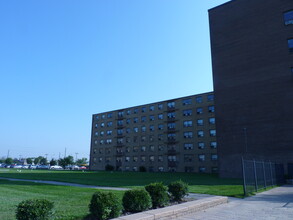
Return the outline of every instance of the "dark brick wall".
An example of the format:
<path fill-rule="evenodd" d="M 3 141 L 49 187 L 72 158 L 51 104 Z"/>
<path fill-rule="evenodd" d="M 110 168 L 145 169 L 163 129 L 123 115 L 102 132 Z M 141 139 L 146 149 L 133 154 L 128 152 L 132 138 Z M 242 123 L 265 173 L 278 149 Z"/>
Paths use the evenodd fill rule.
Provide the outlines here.
<path fill-rule="evenodd" d="M 293 0 L 235 0 L 209 10 L 213 73 L 216 111 L 219 164 L 219 169 L 221 177 L 241 177 L 241 156 L 259 159 L 265 159 L 285 163 L 293 162 L 293 82 L 291 68 L 293 64 L 293 53 L 289 52 L 287 40 L 293 37 L 293 25 L 284 26 L 283 12 L 293 9 Z"/>

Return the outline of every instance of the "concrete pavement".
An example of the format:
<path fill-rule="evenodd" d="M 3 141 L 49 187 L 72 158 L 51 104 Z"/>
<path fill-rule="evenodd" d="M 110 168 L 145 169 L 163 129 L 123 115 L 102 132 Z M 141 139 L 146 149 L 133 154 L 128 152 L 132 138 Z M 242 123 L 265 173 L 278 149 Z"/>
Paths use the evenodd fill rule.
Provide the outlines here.
<path fill-rule="evenodd" d="M 276 188 L 272 189 L 268 191 L 260 193 L 255 196 L 250 197 L 243 199 L 229 198 L 229 202 L 225 204 L 219 205 L 215 207 L 210 208 L 204 211 L 201 211 L 176 218 L 176 220 L 202 220 L 200 219 L 209 220 L 250 220 L 254 219 L 259 220 L 293 220 L 293 185 L 287 185 Z"/>

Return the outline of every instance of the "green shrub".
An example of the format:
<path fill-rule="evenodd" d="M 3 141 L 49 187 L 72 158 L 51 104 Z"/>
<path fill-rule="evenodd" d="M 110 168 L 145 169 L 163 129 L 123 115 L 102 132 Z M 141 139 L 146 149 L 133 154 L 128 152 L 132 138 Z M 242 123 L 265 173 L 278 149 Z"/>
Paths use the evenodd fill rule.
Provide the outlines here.
<path fill-rule="evenodd" d="M 144 211 L 152 207 L 152 203 L 151 198 L 149 194 L 146 190 L 142 189 L 132 189 L 134 190 L 130 190 L 126 191 L 123 197 L 122 201 L 124 209 L 126 212 L 130 212 L 134 213 Z"/>
<path fill-rule="evenodd" d="M 100 220 L 104 220 L 117 217 L 120 216 L 122 209 L 121 201 L 116 197 L 114 193 L 110 192 L 97 192 L 92 195 L 92 197 L 91 201 L 89 205 L 89 210 L 92 216 L 96 217 Z"/>
<path fill-rule="evenodd" d="M 140 166 L 139 168 L 139 172 L 146 172 L 146 168 L 144 166 Z"/>
<path fill-rule="evenodd" d="M 16 219 L 19 220 L 46 220 L 51 218 L 53 214 L 52 210 L 54 206 L 54 203 L 44 199 L 28 199 L 30 200 L 25 200 L 19 203 L 17 207 L 16 214 Z"/>
<path fill-rule="evenodd" d="M 145 187 L 146 191 L 150 194 L 152 201 L 152 207 L 154 208 L 167 206 L 169 202 L 168 189 L 168 188 L 161 183 L 152 183 L 146 186 Z"/>
<path fill-rule="evenodd" d="M 108 171 L 113 171 L 114 170 L 114 166 L 108 164 L 105 166 L 105 170 Z"/>
<path fill-rule="evenodd" d="M 185 197 L 184 196 L 188 195 L 188 184 L 180 180 L 181 181 L 176 181 L 169 184 L 168 186 L 168 190 L 171 195 L 172 200 L 178 202 L 183 201 L 181 200 Z"/>

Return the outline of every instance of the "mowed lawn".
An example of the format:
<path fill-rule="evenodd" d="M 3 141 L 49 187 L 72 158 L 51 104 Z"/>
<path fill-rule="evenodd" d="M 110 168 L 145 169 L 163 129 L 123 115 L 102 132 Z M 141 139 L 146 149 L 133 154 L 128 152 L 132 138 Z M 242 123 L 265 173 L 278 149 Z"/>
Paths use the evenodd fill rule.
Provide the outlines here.
<path fill-rule="evenodd" d="M 40 170 L 23 170 L 19 172 L 13 169 L 0 169 L 0 177 L 6 177 L 22 179 L 47 180 L 67 182 L 99 186 L 126 187 L 128 188 L 141 187 L 153 182 L 162 182 L 166 185 L 172 181 L 181 180 L 188 183 L 190 192 L 217 195 L 231 196 L 242 197 L 243 195 L 242 181 L 239 179 L 220 179 L 217 175 L 213 174 L 180 173 L 160 173 L 126 172 L 110 172 L 102 171 L 98 172 L 90 171 L 83 172 L 79 171 L 62 171 Z"/>
<path fill-rule="evenodd" d="M 39 199 L 46 199 L 54 202 L 55 206 L 55 219 L 72 220 L 80 220 L 89 214 L 88 207 L 92 194 L 98 190 L 94 189 L 80 188 L 76 187 L 64 186 L 58 186 L 52 185 L 40 184 L 29 182 L 22 182 L 14 181 L 0 180 L 0 220 L 15 220 L 15 214 L 16 206 L 22 201 L 26 199 L 38 198 Z M 125 192 L 117 191 L 111 191 L 113 192 L 122 199 L 123 193 Z"/>

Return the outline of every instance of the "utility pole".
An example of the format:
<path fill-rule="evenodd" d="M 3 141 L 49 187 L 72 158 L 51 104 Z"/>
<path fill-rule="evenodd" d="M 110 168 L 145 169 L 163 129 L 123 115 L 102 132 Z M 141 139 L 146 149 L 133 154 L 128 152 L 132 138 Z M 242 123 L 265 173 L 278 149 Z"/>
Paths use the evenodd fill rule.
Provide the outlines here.
<path fill-rule="evenodd" d="M 76 155 L 75 161 L 77 161 L 77 157 L 78 153 L 75 153 Z"/>
<path fill-rule="evenodd" d="M 64 159 L 66 156 L 66 147 L 65 150 Z"/>
<path fill-rule="evenodd" d="M 7 157 L 8 159 L 10 151 L 10 150 L 8 150 Z"/>

